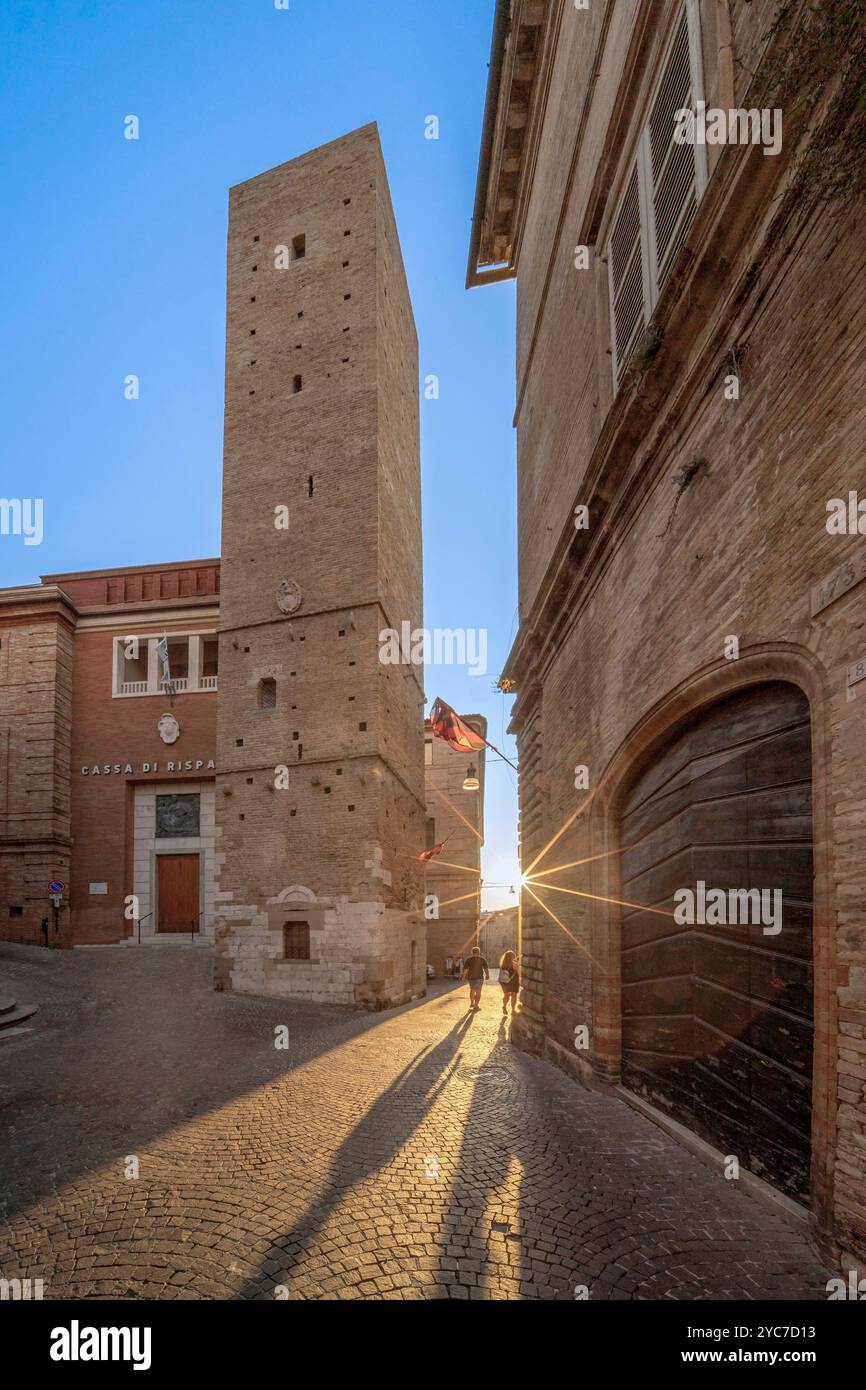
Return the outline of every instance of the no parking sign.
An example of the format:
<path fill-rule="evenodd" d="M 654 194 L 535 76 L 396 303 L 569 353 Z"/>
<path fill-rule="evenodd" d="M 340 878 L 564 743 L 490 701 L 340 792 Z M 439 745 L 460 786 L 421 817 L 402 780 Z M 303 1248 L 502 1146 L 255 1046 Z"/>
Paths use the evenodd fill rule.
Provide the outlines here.
<path fill-rule="evenodd" d="M 66 889 L 66 883 L 61 880 L 57 879 L 50 882 L 48 886 L 49 893 L 53 896 L 61 895 Z"/>

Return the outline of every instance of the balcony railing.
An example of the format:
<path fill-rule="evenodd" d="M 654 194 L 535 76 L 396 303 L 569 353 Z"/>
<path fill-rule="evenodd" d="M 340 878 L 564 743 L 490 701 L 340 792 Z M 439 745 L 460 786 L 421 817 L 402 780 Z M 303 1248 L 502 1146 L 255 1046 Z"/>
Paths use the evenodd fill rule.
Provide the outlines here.
<path fill-rule="evenodd" d="M 201 675 L 197 684 L 190 684 L 189 677 L 176 677 L 171 679 L 171 693 L 176 694 L 200 691 L 215 692 L 218 687 L 218 675 Z M 168 688 L 160 682 L 157 686 L 151 687 L 148 680 L 122 681 L 114 693 L 124 696 L 163 695 L 168 694 Z"/>

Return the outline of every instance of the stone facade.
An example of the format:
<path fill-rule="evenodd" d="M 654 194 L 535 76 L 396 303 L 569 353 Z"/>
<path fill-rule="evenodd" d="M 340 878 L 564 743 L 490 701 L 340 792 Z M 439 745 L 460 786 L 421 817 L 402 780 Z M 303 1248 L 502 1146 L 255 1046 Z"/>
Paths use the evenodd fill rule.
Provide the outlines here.
<path fill-rule="evenodd" d="M 485 913 L 481 921 L 479 940 L 482 952 L 491 967 L 496 966 L 507 949 L 519 953 L 519 911 L 516 907 Z"/>
<path fill-rule="evenodd" d="M 230 201 L 222 579 L 216 821 L 218 874 L 216 988 L 380 1008 L 406 1001 L 425 989 L 422 851 L 424 829 L 423 694 L 417 668 L 379 662 L 379 632 L 421 623 L 422 595 L 417 340 L 377 131 L 369 126 L 232 189 Z"/>
<path fill-rule="evenodd" d="M 863 658 L 864 536 L 829 533 L 827 504 L 863 484 L 857 461 L 864 430 L 865 239 L 863 209 L 780 198 L 793 179 L 792 156 L 804 137 L 792 118 L 778 158 L 746 144 L 708 147 L 699 204 L 659 289 L 649 325 L 618 385 L 614 381 L 609 266 L 612 227 L 632 170 L 667 45 L 684 9 L 682 3 L 591 4 L 586 11 L 553 1 L 498 6 L 509 17 L 495 45 L 469 283 L 515 273 L 518 281 L 517 379 L 520 629 L 505 673 L 519 692 L 513 722 L 521 754 L 522 869 L 534 879 L 522 898 L 523 1044 L 558 1061 L 587 1084 L 615 1086 L 621 1077 L 623 1003 L 620 806 L 675 734 L 717 701 L 762 682 L 785 681 L 804 691 L 811 709 L 813 890 L 812 1226 L 823 1249 L 850 1262 L 866 1257 L 866 825 L 862 769 L 866 746 L 866 687 L 851 668 Z M 687 7 L 708 106 L 755 107 L 776 48 L 763 46 L 777 7 L 768 0 L 702 0 Z M 576 1026 L 590 1029 L 589 1051 L 575 1054 Z M 578 766 L 588 768 L 588 790 L 579 789 Z M 575 508 L 588 507 L 588 525 L 580 528 Z"/>
<path fill-rule="evenodd" d="M 427 921 L 427 959 L 438 974 L 444 973 L 446 960 L 468 955 L 478 939 L 480 909 L 481 853 L 484 837 L 484 809 L 486 750 L 470 754 L 459 753 L 433 734 L 428 722 L 425 728 L 426 758 L 427 848 L 447 840 L 442 855 L 429 861 L 426 870 L 426 892 L 438 898 L 438 919 Z M 481 715 L 465 715 L 462 720 L 482 736 L 486 738 L 487 720 Z M 475 769 L 480 785 L 478 791 L 463 791 L 463 783 L 471 766 Z"/>

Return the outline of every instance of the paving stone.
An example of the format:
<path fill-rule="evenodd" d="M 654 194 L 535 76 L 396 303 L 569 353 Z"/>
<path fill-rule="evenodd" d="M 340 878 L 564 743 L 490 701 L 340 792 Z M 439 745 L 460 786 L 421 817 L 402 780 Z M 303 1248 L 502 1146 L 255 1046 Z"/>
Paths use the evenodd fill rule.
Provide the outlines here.
<path fill-rule="evenodd" d="M 281 1286 L 289 1299 L 568 1299 L 584 1283 L 593 1299 L 824 1299 L 828 1277 L 804 1233 L 705 1166 L 617 1098 L 584 1091 L 547 1063 L 512 1048 L 493 1008 L 467 1014 L 465 991 L 446 988 L 429 1000 L 380 1015 L 213 993 L 208 960 L 194 950 L 57 953 L 0 944 L 0 991 L 39 1002 L 38 1024 L 30 1033 L 2 1037 L 4 1137 L 0 1179 L 7 1200 L 0 1227 L 0 1267 L 5 1277 L 44 1277 L 46 1297 L 273 1299 Z M 277 1024 L 289 1024 L 292 1048 L 278 1053 L 272 1042 Z M 129 1155 L 139 1159 L 139 1177 L 125 1177 Z M 438 1157 L 438 1179 L 425 1177 L 430 1154 Z"/>

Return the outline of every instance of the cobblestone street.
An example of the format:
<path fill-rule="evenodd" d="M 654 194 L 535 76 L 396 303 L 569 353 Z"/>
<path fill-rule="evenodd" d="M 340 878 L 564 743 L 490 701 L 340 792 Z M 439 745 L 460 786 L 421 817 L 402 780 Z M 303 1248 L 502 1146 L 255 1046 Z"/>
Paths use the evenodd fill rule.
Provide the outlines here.
<path fill-rule="evenodd" d="M 584 1092 L 548 1064 L 513 1049 L 501 1018 L 499 986 L 488 986 L 479 1015 L 468 1014 L 466 990 L 441 986 L 425 1001 L 380 1015 L 218 995 L 210 990 L 210 953 L 172 947 L 65 952 L 1 946 L 0 992 L 40 1006 L 25 1027 L 0 1035 L 4 1218 L 0 1228 L 0 1275 L 44 1279 L 46 1298 L 572 1299 L 581 1284 L 593 1299 L 824 1298 L 828 1275 L 798 1230 L 707 1167 L 618 1099 Z M 289 1029 L 288 1050 L 274 1047 L 279 1024 Z M 125 1176 L 131 1157 L 138 1159 L 139 1177 Z"/>

